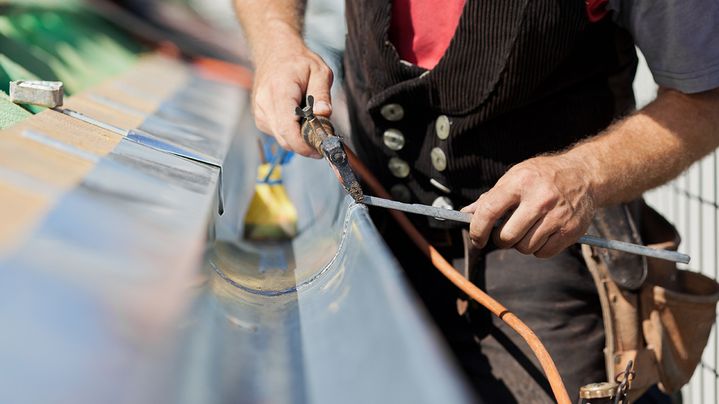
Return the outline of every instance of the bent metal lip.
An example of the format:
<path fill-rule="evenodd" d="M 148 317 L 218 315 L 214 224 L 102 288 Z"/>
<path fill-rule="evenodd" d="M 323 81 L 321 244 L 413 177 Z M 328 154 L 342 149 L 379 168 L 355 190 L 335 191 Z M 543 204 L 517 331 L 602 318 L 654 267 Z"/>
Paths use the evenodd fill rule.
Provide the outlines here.
<path fill-rule="evenodd" d="M 686 264 L 690 262 L 690 256 L 676 251 L 656 249 L 636 244 L 615 240 L 609 240 L 590 235 L 584 235 L 578 239 L 578 243 L 596 247 L 610 249 L 638 255 Z M 419 204 L 408 204 L 371 196 L 364 196 L 363 203 L 369 205 L 411 213 L 469 224 L 471 222 L 472 214 L 448 209 Z"/>

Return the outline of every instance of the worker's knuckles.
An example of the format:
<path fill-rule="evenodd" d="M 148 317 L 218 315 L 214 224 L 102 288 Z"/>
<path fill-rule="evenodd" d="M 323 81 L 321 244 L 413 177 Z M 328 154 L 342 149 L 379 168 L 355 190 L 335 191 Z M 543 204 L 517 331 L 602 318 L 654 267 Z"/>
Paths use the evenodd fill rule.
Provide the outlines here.
<path fill-rule="evenodd" d="M 533 254 L 534 252 L 538 250 L 537 246 L 533 244 L 530 242 L 520 242 L 515 245 L 514 248 L 521 253 L 527 255 Z"/>
<path fill-rule="evenodd" d="M 491 226 L 488 226 L 487 222 L 481 221 L 477 221 L 473 219 L 472 223 L 470 225 L 469 235 L 470 239 L 475 247 L 483 248 L 485 246 L 490 234 L 491 230 Z"/>
<path fill-rule="evenodd" d="M 516 244 L 514 248 L 521 253 L 527 255 L 532 255 L 537 249 L 528 244 Z"/>
<path fill-rule="evenodd" d="M 280 133 L 277 137 L 283 139 L 287 146 L 287 149 L 307 157 L 311 156 L 313 153 L 313 149 L 308 146 L 302 139 L 299 134 L 299 130 L 292 127 L 283 129 L 279 129 Z"/>
<path fill-rule="evenodd" d="M 566 222 L 561 226 L 552 231 L 545 244 L 533 252 L 534 255 L 539 258 L 550 258 L 558 254 L 565 249 L 575 243 L 578 238 L 583 234 L 587 226 L 578 218 L 573 218 Z"/>
<path fill-rule="evenodd" d="M 541 222 L 528 232 L 514 247 L 517 251 L 528 255 L 533 254 L 542 248 L 550 237 L 555 233 L 555 229 L 548 227 L 545 222 Z"/>
<path fill-rule="evenodd" d="M 538 206 L 550 207 L 554 203 L 561 197 L 561 193 L 557 183 L 557 176 L 554 169 L 551 165 L 542 165 L 532 160 L 528 160 L 511 168 L 504 177 L 506 181 L 514 190 L 522 195 L 524 199 L 533 199 Z"/>
<path fill-rule="evenodd" d="M 551 238 L 547 242 L 541 249 L 537 250 L 534 254 L 537 258 L 542 258 L 544 259 L 551 258 L 557 255 L 572 243 L 568 243 L 564 240 Z"/>
<path fill-rule="evenodd" d="M 524 189 L 530 189 L 537 186 L 543 179 L 543 173 L 533 164 L 524 162 L 512 167 L 505 176 L 510 181 L 517 187 Z"/>
<path fill-rule="evenodd" d="M 290 137 L 286 136 L 285 139 L 287 142 L 290 150 L 305 157 L 317 158 L 321 157 L 317 151 L 308 145 L 303 141 L 301 137 L 297 136 L 292 136 Z"/>
<path fill-rule="evenodd" d="M 320 60 L 316 62 L 311 65 L 311 74 L 316 75 L 321 79 L 331 85 L 331 84 L 334 79 L 334 74 L 332 70 L 324 61 L 320 59 Z"/>
<path fill-rule="evenodd" d="M 470 240 L 473 247 L 479 249 L 484 248 L 486 244 L 487 243 L 480 238 L 481 237 L 475 236 L 473 237 L 470 233 Z"/>
<path fill-rule="evenodd" d="M 500 248 L 510 248 L 519 242 L 526 231 L 526 229 L 522 229 L 516 226 L 512 226 L 510 227 L 505 225 L 500 228 L 498 232 L 496 232 L 496 236 L 494 239 L 495 244 Z"/>
<path fill-rule="evenodd" d="M 474 214 L 478 222 L 494 222 L 500 218 L 505 212 L 505 207 L 500 203 L 492 195 L 484 194 L 480 199 Z"/>

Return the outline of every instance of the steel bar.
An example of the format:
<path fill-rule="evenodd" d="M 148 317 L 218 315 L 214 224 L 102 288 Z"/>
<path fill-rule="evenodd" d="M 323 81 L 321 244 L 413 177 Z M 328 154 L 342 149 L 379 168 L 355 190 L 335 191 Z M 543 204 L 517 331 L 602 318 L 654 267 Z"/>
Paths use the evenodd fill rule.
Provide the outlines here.
<path fill-rule="evenodd" d="M 468 224 L 471 222 L 472 214 L 449 209 L 441 208 L 420 204 L 411 204 L 403 203 L 382 198 L 375 197 L 364 195 L 364 203 L 368 205 L 403 211 L 404 212 L 413 213 L 426 216 L 466 223 Z"/>
<path fill-rule="evenodd" d="M 676 251 L 656 249 L 631 243 L 614 240 L 609 240 L 594 236 L 588 235 L 584 235 L 578 239 L 579 243 L 597 247 L 611 249 L 628 253 L 650 257 L 679 263 L 688 264 L 690 261 L 690 256 Z"/>
<path fill-rule="evenodd" d="M 578 239 L 578 243 L 649 257 L 680 263 L 688 264 L 690 260 L 690 256 L 674 251 L 656 249 L 640 245 L 614 240 L 609 240 L 590 235 L 584 235 Z M 458 211 L 419 204 L 408 204 L 370 196 L 364 196 L 364 204 L 403 211 L 405 212 L 465 223 L 471 223 L 472 214 Z"/>

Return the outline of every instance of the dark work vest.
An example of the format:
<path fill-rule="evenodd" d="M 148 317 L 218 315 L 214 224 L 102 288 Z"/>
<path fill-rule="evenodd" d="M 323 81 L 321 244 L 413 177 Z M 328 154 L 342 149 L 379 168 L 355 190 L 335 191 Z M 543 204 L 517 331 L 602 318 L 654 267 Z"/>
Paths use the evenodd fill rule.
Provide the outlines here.
<path fill-rule="evenodd" d="M 583 138 L 596 134 L 608 126 L 612 120 L 633 108 L 632 81 L 636 65 L 636 55 L 631 38 L 608 18 L 590 24 L 583 0 L 467 0 L 455 34 L 444 56 L 433 70 L 429 71 L 402 61 L 388 38 L 392 2 L 385 0 L 346 1 L 348 36 L 345 58 L 345 79 L 354 144 L 361 159 L 365 161 L 388 189 L 394 189 L 396 198 L 431 204 L 439 197 L 447 197 L 455 209 L 468 204 L 493 185 L 510 166 L 538 154 L 562 150 Z M 384 131 L 394 129 L 402 133 L 405 145 L 394 151 L 383 142 Z M 401 179 L 387 167 L 392 157 L 409 165 L 408 174 Z M 443 139 L 437 135 L 436 121 L 441 115 L 449 119 L 449 136 Z M 402 118 L 387 119 L 381 108 L 390 104 L 402 106 Z M 432 151 L 438 147 L 446 159 L 446 168 L 432 163 Z"/>

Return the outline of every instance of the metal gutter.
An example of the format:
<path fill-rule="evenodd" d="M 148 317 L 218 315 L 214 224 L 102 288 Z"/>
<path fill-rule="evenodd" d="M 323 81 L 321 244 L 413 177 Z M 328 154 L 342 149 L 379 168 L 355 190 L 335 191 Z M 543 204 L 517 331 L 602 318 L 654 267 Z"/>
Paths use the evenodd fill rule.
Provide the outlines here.
<path fill-rule="evenodd" d="M 242 221 L 252 193 L 257 161 L 254 129 L 245 91 L 193 77 L 138 129 L 224 162 L 225 215 L 217 215 L 219 169 L 123 140 L 106 156 L 97 158 L 96 165 L 77 187 L 62 195 L 24 243 L 0 260 L 0 403 L 239 403 L 470 402 L 465 385 L 363 207 L 350 202 L 322 162 L 296 158 L 286 170 L 286 187 L 300 214 L 299 236 L 284 245 L 252 244 L 240 240 Z M 42 141 L 42 134 L 32 133 L 29 138 Z"/>

